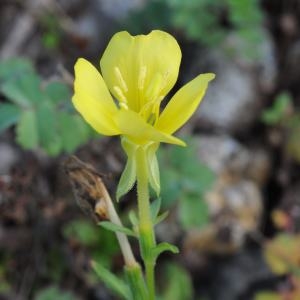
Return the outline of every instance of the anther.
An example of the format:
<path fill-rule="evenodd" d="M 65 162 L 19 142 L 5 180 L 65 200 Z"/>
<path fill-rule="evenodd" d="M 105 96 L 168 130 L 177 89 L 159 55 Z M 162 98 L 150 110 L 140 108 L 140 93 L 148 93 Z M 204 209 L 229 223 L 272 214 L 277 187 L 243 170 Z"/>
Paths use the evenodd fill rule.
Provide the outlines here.
<path fill-rule="evenodd" d="M 120 86 L 123 90 L 123 91 L 127 92 L 128 90 L 128 88 L 124 79 L 119 68 L 117 67 L 114 68 L 115 76 L 116 76 Z"/>
<path fill-rule="evenodd" d="M 121 89 L 117 86 L 114 86 L 113 88 L 116 93 L 118 97 L 118 99 L 120 102 L 127 103 L 127 100 Z"/>

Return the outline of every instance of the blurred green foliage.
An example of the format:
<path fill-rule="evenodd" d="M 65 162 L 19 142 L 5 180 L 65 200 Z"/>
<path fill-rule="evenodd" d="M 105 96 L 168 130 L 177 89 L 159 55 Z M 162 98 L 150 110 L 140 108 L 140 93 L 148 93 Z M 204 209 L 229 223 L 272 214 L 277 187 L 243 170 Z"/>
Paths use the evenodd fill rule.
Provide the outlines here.
<path fill-rule="evenodd" d="M 54 81 L 46 83 L 42 81 L 41 77 L 37 74 L 29 60 L 18 58 L 0 62 L 0 93 L 4 96 L 6 101 L 0 102 L 0 133 L 13 125 L 16 125 L 16 141 L 22 148 L 32 150 L 40 147 L 49 155 L 54 156 L 64 151 L 69 153 L 73 152 L 76 148 L 88 141 L 94 134 L 92 130 L 75 111 L 71 103 L 71 88 L 62 82 Z"/>
<path fill-rule="evenodd" d="M 113 256 L 119 253 L 118 243 L 117 242 L 114 234 L 88 221 L 82 220 L 74 220 L 65 225 L 63 229 L 63 233 L 66 238 L 77 241 L 81 245 L 89 249 L 92 259 L 98 262 L 101 262 L 101 265 L 105 267 L 110 268 L 112 263 Z"/>
<path fill-rule="evenodd" d="M 49 13 L 42 16 L 40 20 L 41 25 L 43 30 L 42 37 L 42 41 L 44 46 L 49 49 L 56 49 L 59 45 L 61 41 L 62 37 L 61 27 L 59 23 L 59 20 L 57 16 Z"/>
<path fill-rule="evenodd" d="M 292 104 L 292 100 L 290 94 L 283 92 L 276 97 L 271 107 L 269 107 L 262 112 L 262 114 L 261 118 L 264 123 L 268 125 L 277 125 L 284 120 L 290 110 Z"/>
<path fill-rule="evenodd" d="M 300 163 L 300 141 L 299 137 L 300 133 L 300 112 L 293 107 L 293 103 L 292 98 L 290 94 L 286 92 L 282 92 L 275 98 L 273 103 L 271 107 L 266 108 L 262 113 L 261 119 L 265 124 L 282 130 L 282 135 L 285 140 L 283 144 L 284 145 L 284 149 L 288 155 L 296 161 Z"/>
<path fill-rule="evenodd" d="M 257 46 L 263 41 L 262 24 L 263 16 L 258 0 L 247 1 L 233 0 L 188 0 L 184 1 L 178 0 L 150 0 L 142 10 L 136 11 L 131 14 L 127 20 L 127 26 L 131 32 L 138 34 L 142 31 L 148 31 L 157 28 L 167 30 L 175 30 L 180 31 L 189 39 L 212 47 L 222 43 L 229 33 L 234 33 L 240 42 L 236 46 L 240 49 L 236 49 L 246 56 L 255 57 L 257 53 Z"/>
<path fill-rule="evenodd" d="M 177 264 L 173 263 L 170 263 L 164 266 L 164 276 L 163 285 L 164 285 L 162 294 L 159 300 L 183 300 L 181 299 L 189 300 L 193 300 L 193 290 L 192 281 L 189 273 L 183 268 Z"/>
<path fill-rule="evenodd" d="M 273 239 L 269 241 L 264 245 L 263 250 L 266 261 L 273 273 L 279 276 L 285 276 L 289 278 L 289 287 L 278 292 L 269 292 L 265 291 L 261 292 L 256 295 L 255 300 L 283 300 L 287 299 L 292 300 L 296 300 L 300 299 L 300 254 L 299 250 L 300 246 L 300 235 L 286 232 L 282 232 L 277 234 Z"/>
<path fill-rule="evenodd" d="M 38 292 L 34 299 L 35 300 L 55 300 L 53 299 L 60 300 L 74 300 L 78 299 L 74 294 L 70 292 L 64 291 L 55 286 L 51 286 L 51 287 L 46 288 Z"/>
<path fill-rule="evenodd" d="M 214 182 L 215 178 L 214 173 L 197 158 L 196 149 L 195 145 L 192 139 L 188 140 L 189 147 L 185 148 L 181 147 L 166 147 L 160 150 L 159 154 L 159 158 L 161 165 L 161 182 L 162 192 L 161 190 L 162 204 L 162 208 L 169 208 L 174 205 L 178 205 L 178 215 L 180 223 L 185 230 L 194 227 L 202 227 L 208 223 L 209 213 L 207 204 L 204 200 L 204 195 L 210 188 Z"/>

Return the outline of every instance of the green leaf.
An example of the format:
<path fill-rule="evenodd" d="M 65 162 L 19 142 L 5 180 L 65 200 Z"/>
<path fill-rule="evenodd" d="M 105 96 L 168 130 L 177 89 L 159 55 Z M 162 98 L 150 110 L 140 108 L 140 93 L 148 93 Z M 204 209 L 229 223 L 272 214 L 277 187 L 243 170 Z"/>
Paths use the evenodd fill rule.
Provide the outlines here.
<path fill-rule="evenodd" d="M 32 64 L 29 60 L 21 58 L 12 58 L 4 61 L 0 61 L 0 81 L 4 82 L 5 81 L 13 79 L 18 78 L 22 76 L 34 73 L 33 65 Z"/>
<path fill-rule="evenodd" d="M 137 226 L 139 223 L 136 213 L 132 210 L 129 212 L 129 219 L 133 226 Z"/>
<path fill-rule="evenodd" d="M 179 249 L 174 245 L 170 244 L 166 242 L 164 242 L 157 245 L 152 249 L 152 253 L 155 258 L 157 258 L 162 252 L 169 251 L 175 254 L 179 253 Z"/>
<path fill-rule="evenodd" d="M 34 300 L 51 300 L 55 299 L 60 300 L 74 300 L 78 299 L 73 293 L 60 290 L 60 289 L 54 286 L 53 287 L 49 287 L 42 290 L 38 292 L 36 296 L 35 295 Z"/>
<path fill-rule="evenodd" d="M 289 108 L 290 107 L 292 102 L 291 97 L 288 93 L 282 93 L 278 96 L 277 96 L 272 106 L 268 109 L 264 110 L 261 117 L 263 122 L 269 125 L 275 125 L 282 121 Z"/>
<path fill-rule="evenodd" d="M 18 105 L 25 107 L 33 107 L 31 106 L 37 104 L 42 101 L 44 97 L 41 88 L 41 80 L 35 73 L 31 73 L 26 76 L 24 76 L 11 80 L 7 81 L 0 85 L 0 90 L 3 94 L 5 96 L 13 102 Z"/>
<path fill-rule="evenodd" d="M 72 115 L 64 112 L 62 112 L 58 115 L 59 125 L 59 131 L 61 139 L 63 151 L 64 150 L 69 153 L 73 152 L 81 145 L 87 142 L 90 136 L 90 132 L 88 127 L 82 119 L 76 115 Z M 76 134 L 73 133 L 76 132 Z"/>
<path fill-rule="evenodd" d="M 120 232 L 126 234 L 126 235 L 135 237 L 137 236 L 135 232 L 134 231 L 130 229 L 113 223 L 109 221 L 103 221 L 97 224 L 108 230 L 115 232 Z"/>
<path fill-rule="evenodd" d="M 96 262 L 92 260 L 92 266 L 94 270 L 99 277 L 105 284 L 105 285 L 118 295 L 124 298 L 125 299 L 131 300 L 130 293 L 130 292 L 126 284 L 115 275 L 105 268 Z"/>
<path fill-rule="evenodd" d="M 19 120 L 20 116 L 20 110 L 16 105 L 8 103 L 0 103 L 0 133 L 9 127 L 13 125 Z"/>
<path fill-rule="evenodd" d="M 165 219 L 166 219 L 169 214 L 169 211 L 165 211 L 165 212 L 158 216 L 156 218 L 154 222 L 154 225 L 156 225 L 163 221 Z"/>
<path fill-rule="evenodd" d="M 91 223 L 83 220 L 77 220 L 69 223 L 65 225 L 63 229 L 63 233 L 66 238 L 70 238 L 78 240 L 81 244 L 87 246 L 91 247 L 96 245 L 98 240 L 99 230 L 99 228 L 98 228 Z"/>
<path fill-rule="evenodd" d="M 185 195 L 179 202 L 179 210 L 178 208 L 179 215 L 179 219 L 183 228 L 187 230 L 188 229 L 193 228 L 195 227 L 200 228 L 208 224 L 209 220 L 209 213 L 208 206 L 205 201 L 203 201 L 199 195 Z"/>
<path fill-rule="evenodd" d="M 163 208 L 168 208 L 172 206 L 178 199 L 182 193 L 182 189 L 179 177 L 179 172 L 171 168 L 169 168 L 164 164 L 162 164 L 163 170 L 163 172 L 161 172 L 161 185 L 162 189 L 161 192 L 162 204 Z"/>
<path fill-rule="evenodd" d="M 37 113 L 37 122 L 40 142 L 43 149 L 50 155 L 57 155 L 61 150 L 61 139 L 57 131 L 57 125 L 56 112 L 53 105 L 49 102 L 45 101 L 38 106 Z"/>
<path fill-rule="evenodd" d="M 164 278 L 165 288 L 164 286 L 164 291 L 162 295 L 162 299 L 167 300 L 190 300 L 194 299 L 193 294 L 193 290 L 192 281 L 189 275 L 186 270 L 178 265 L 172 264 L 168 264 L 166 270 Z"/>
<path fill-rule="evenodd" d="M 19 124 L 17 124 L 16 131 L 16 141 L 25 149 L 35 149 L 38 147 L 39 139 L 37 128 L 37 122 L 35 112 L 31 110 L 26 110 L 21 113 Z"/>
<path fill-rule="evenodd" d="M 152 222 L 154 223 L 160 210 L 161 204 L 161 199 L 160 197 L 156 199 L 152 202 L 150 207 L 151 215 Z"/>
<path fill-rule="evenodd" d="M 50 82 L 45 88 L 44 92 L 47 97 L 55 104 L 58 104 L 63 103 L 69 101 L 70 103 L 71 96 L 71 92 L 69 87 L 65 84 L 61 82 L 53 81 L 54 82 Z"/>

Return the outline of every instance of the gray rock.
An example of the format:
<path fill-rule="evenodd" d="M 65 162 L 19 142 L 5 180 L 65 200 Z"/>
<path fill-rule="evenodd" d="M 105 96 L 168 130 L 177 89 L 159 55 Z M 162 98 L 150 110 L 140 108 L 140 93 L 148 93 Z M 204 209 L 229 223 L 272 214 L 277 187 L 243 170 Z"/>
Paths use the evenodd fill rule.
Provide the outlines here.
<path fill-rule="evenodd" d="M 263 40 L 256 48 L 258 53 L 256 59 L 247 60 L 241 53 L 243 48 L 238 44 L 242 42 L 238 37 L 233 35 L 228 37 L 222 48 L 214 51 L 203 51 L 203 49 L 199 49 L 194 60 L 193 65 L 187 73 L 188 80 L 201 73 L 208 72 L 214 72 L 216 76 L 215 80 L 211 83 L 202 104 L 196 114 L 195 122 L 195 126 L 201 129 L 204 128 L 215 129 L 230 133 L 238 133 L 249 129 L 259 117 L 264 104 L 262 95 L 270 93 L 274 90 L 274 83 L 278 72 L 276 64 L 274 46 L 270 37 L 266 33 L 262 35 Z M 226 53 L 230 47 L 234 49 L 234 56 Z"/>
<path fill-rule="evenodd" d="M 1 175 L 9 173 L 10 170 L 12 166 L 16 163 L 18 159 L 18 155 L 17 150 L 10 145 L 6 143 L 0 143 L 0 175 Z"/>
<path fill-rule="evenodd" d="M 255 78 L 251 72 L 245 68 L 238 65 L 232 61 L 229 61 L 223 54 L 215 52 L 210 59 L 215 63 L 210 70 L 216 74 L 216 78 L 210 85 L 204 100 L 196 114 L 196 127 L 205 128 L 213 128 L 232 133 L 240 132 L 250 127 L 259 115 L 259 113 L 261 106 L 261 98 Z"/>
<path fill-rule="evenodd" d="M 229 174 L 232 176 L 249 179 L 257 184 L 261 187 L 266 181 L 270 173 L 271 163 L 269 152 L 261 148 L 257 148 L 249 149 L 230 136 L 225 134 L 215 135 L 203 135 L 198 135 L 199 141 L 197 147 L 198 158 L 209 167 L 218 175 Z"/>
<path fill-rule="evenodd" d="M 106 15 L 114 19 L 117 19 L 126 17 L 130 11 L 141 8 L 147 1 L 148 0 L 98 0 L 103 11 Z"/>

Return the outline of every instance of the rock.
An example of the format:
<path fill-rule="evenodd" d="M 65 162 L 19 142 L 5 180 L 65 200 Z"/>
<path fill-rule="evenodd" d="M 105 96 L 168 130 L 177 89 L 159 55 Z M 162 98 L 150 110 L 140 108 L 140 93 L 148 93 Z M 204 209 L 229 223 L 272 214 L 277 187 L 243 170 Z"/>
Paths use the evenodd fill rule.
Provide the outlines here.
<path fill-rule="evenodd" d="M 248 149 L 236 140 L 226 134 L 214 135 L 207 135 L 201 134 L 197 143 L 197 148 L 198 158 L 205 164 L 213 170 L 216 174 L 223 175 L 227 174 L 230 176 L 249 179 L 261 186 L 266 182 L 270 173 L 271 163 L 269 153 L 263 149 L 259 148 Z"/>
<path fill-rule="evenodd" d="M 199 160 L 212 169 L 216 174 L 217 178 L 215 184 L 205 196 L 205 200 L 208 204 L 210 216 L 210 221 L 208 225 L 202 229 L 196 229 L 187 233 L 184 239 L 184 248 L 186 253 L 191 253 L 195 258 L 195 252 L 201 255 L 207 253 L 223 254 L 236 253 L 244 244 L 248 237 L 256 234 L 261 220 L 263 208 L 262 206 L 263 200 L 261 189 L 268 177 L 270 169 L 270 161 L 267 153 L 262 149 L 250 150 L 229 136 L 225 135 L 200 135 L 197 149 Z"/>
<path fill-rule="evenodd" d="M 247 237 L 256 232 L 260 223 L 262 212 L 262 196 L 260 191 L 254 183 L 248 180 L 239 179 L 239 181 L 221 177 L 216 183 L 210 192 L 206 195 L 206 199 L 210 212 L 210 223 L 203 229 L 198 229 L 188 232 L 184 240 L 184 247 L 187 252 L 207 253 L 224 254 L 234 253 L 242 247 Z"/>
<path fill-rule="evenodd" d="M 100 0 L 100 4 L 104 13 L 108 16 L 114 19 L 118 20 L 118 19 L 126 17 L 129 13 L 129 12 L 133 10 L 139 9 L 148 1 L 146 0 Z"/>
<path fill-rule="evenodd" d="M 277 281 L 275 276 L 271 272 L 265 262 L 261 250 L 257 247 L 253 247 L 246 250 L 246 249 L 234 256 L 224 261 L 218 261 L 214 263 L 211 281 L 212 283 L 210 287 L 210 295 L 209 299 L 220 300 L 236 300 L 240 299 L 247 300 L 253 299 L 253 297 L 259 290 L 259 288 L 272 285 L 274 286 Z"/>
<path fill-rule="evenodd" d="M 281 197 L 280 202 L 277 208 L 273 214 L 273 220 L 276 226 L 287 231 L 300 232 L 300 197 L 299 199 L 300 191 L 300 180 L 287 188 Z M 281 219 L 284 218 L 285 220 L 283 226 L 278 226 L 280 221 L 278 218 L 278 213 L 282 214 L 281 215 Z M 277 214 L 277 219 L 276 217 Z"/>
<path fill-rule="evenodd" d="M 0 175 L 3 174 L 8 174 L 12 166 L 16 163 L 18 159 L 18 155 L 17 150 L 10 145 L 6 143 L 0 143 Z"/>
<path fill-rule="evenodd" d="M 206 95 L 196 114 L 195 123 L 196 128 L 220 130 L 224 132 L 233 133 L 239 133 L 249 129 L 260 116 L 260 112 L 263 106 L 263 93 L 271 93 L 274 89 L 274 83 L 277 75 L 277 71 L 274 46 L 269 36 L 265 34 L 266 37 L 261 44 L 256 47 L 260 49 L 258 59 L 249 61 L 243 60 L 240 54 L 230 58 L 229 54 L 225 54 L 225 50 L 204 51 L 200 50 L 196 52 L 193 65 L 187 73 L 187 76 L 189 80 L 200 73 L 209 72 L 215 73 L 216 77 L 209 87 Z M 230 37 L 227 42 L 235 44 L 235 47 L 238 49 L 237 37 Z M 239 52 L 235 48 L 235 54 Z"/>
<path fill-rule="evenodd" d="M 214 67 L 210 70 L 216 74 L 216 79 L 211 83 L 203 102 L 197 112 L 196 127 L 205 128 L 212 128 L 222 130 L 226 132 L 236 133 L 249 128 L 253 123 L 259 114 L 261 100 L 257 85 L 252 74 L 230 61 L 220 54 L 215 54 L 213 59 L 215 63 Z"/>

